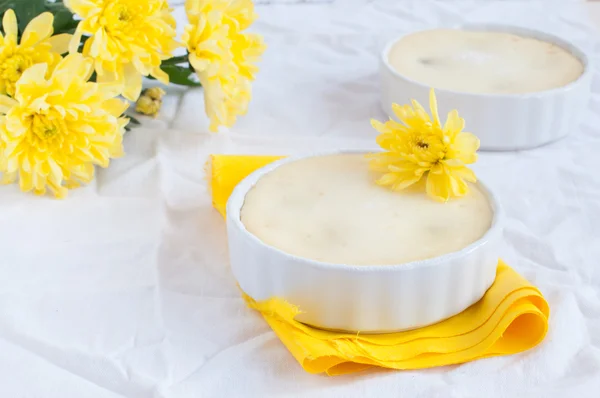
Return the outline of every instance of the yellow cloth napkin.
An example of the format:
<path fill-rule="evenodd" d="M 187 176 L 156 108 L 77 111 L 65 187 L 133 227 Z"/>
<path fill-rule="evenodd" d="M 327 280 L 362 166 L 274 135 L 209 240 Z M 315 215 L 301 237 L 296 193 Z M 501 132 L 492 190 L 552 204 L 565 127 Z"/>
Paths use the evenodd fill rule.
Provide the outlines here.
<path fill-rule="evenodd" d="M 308 326 L 293 319 L 302 310 L 277 297 L 259 302 L 244 294 L 246 301 L 250 307 L 259 311 L 290 352 L 307 372 L 337 375 L 359 371 L 375 366 L 396 369 L 416 369 L 462 363 L 481 358 L 518 353 L 534 347 L 544 339 L 548 328 L 549 306 L 540 291 L 501 260 L 498 265 L 495 281 L 481 300 L 458 315 L 433 325 L 409 331 L 383 334 L 371 334 L 332 332 Z M 277 159 L 278 157 L 214 155 L 210 158 L 211 180 L 214 206 L 224 215 L 225 203 L 234 186 L 253 170 Z"/>
<path fill-rule="evenodd" d="M 282 158 L 282 156 L 263 156 L 241 155 L 211 155 L 206 166 L 209 185 L 212 193 L 212 202 L 214 207 L 225 217 L 226 211 L 226 204 L 228 199 L 236 185 L 248 175 L 254 171 L 270 163 Z"/>

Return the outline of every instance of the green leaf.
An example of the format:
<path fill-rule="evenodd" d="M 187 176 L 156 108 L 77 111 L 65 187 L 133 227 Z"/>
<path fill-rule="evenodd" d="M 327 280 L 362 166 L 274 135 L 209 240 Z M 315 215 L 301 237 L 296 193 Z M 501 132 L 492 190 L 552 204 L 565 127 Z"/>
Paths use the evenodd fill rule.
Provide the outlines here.
<path fill-rule="evenodd" d="M 128 132 L 132 130 L 133 126 L 140 125 L 141 125 L 141 122 L 139 120 L 132 116 L 129 113 L 125 115 L 128 119 L 129 117 L 129 122 L 125 127 L 126 132 Z"/>
<path fill-rule="evenodd" d="M 139 125 L 142 123 L 139 120 L 129 114 L 127 114 L 126 117 L 130 119 L 130 125 Z"/>
<path fill-rule="evenodd" d="M 74 19 L 74 15 L 65 6 L 61 4 L 62 7 L 50 8 L 54 15 L 54 34 L 67 33 L 74 33 L 79 21 Z"/>
<path fill-rule="evenodd" d="M 189 62 L 188 54 L 180 56 L 175 56 L 168 59 L 162 61 L 162 65 L 164 66 L 169 65 L 176 65 Z"/>
<path fill-rule="evenodd" d="M 23 32 L 28 23 L 34 18 L 45 11 L 46 11 L 46 0 L 0 0 L 0 11 L 2 15 L 9 9 L 13 9 L 17 17 L 19 32 Z"/>
<path fill-rule="evenodd" d="M 22 33 L 29 22 L 40 14 L 46 11 L 50 11 L 55 16 L 54 23 L 54 34 L 65 33 L 73 33 L 78 23 L 74 18 L 73 15 L 63 3 L 62 0 L 58 0 L 54 2 L 50 2 L 46 0 L 0 0 L 0 15 L 3 15 L 9 9 L 13 9 L 17 17 L 19 32 Z"/>
<path fill-rule="evenodd" d="M 4 14 L 5 11 L 10 8 L 15 8 L 15 4 L 19 1 L 17 0 L 0 0 L 0 13 Z"/>
<path fill-rule="evenodd" d="M 189 86 L 197 87 L 202 85 L 195 79 L 195 73 L 186 66 L 172 65 L 162 65 L 161 68 L 163 71 L 169 75 L 170 82 L 174 84 Z"/>

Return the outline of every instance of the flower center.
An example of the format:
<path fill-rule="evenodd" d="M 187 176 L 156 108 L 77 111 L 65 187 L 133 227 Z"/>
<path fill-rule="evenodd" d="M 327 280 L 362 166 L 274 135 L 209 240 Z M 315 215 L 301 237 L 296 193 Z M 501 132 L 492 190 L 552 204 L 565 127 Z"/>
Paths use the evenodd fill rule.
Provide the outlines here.
<path fill-rule="evenodd" d="M 123 22 L 124 21 L 128 21 L 131 19 L 131 15 L 128 9 L 124 7 L 122 7 L 119 11 L 118 16 L 118 20 Z"/>
<path fill-rule="evenodd" d="M 415 133 L 412 137 L 411 142 L 412 147 L 413 146 L 414 150 L 422 151 L 426 151 L 433 148 L 436 144 L 436 140 L 435 137 L 426 134 L 420 133 Z"/>
<path fill-rule="evenodd" d="M 406 143 L 402 152 L 406 153 L 408 158 L 409 158 L 416 163 L 427 163 L 431 165 L 435 164 L 444 158 L 445 147 L 440 137 L 432 132 L 426 131 L 413 131 Z"/>
<path fill-rule="evenodd" d="M 20 53 L 15 53 L 0 62 L 0 79 L 5 83 L 6 91 L 9 95 L 14 96 L 15 90 L 15 85 L 21 76 L 23 72 L 33 64 L 31 58 Z"/>
<path fill-rule="evenodd" d="M 114 34 L 120 33 L 123 34 L 129 34 L 129 29 L 133 29 L 131 24 L 135 24 L 136 16 L 140 12 L 132 2 L 120 0 L 115 0 L 111 1 L 109 0 L 100 18 L 100 24 L 104 26 L 109 31 Z"/>
<path fill-rule="evenodd" d="M 58 135 L 62 134 L 66 131 L 66 127 L 63 121 L 57 118 L 50 118 L 46 115 L 40 114 L 33 114 L 31 122 L 31 129 L 35 135 L 40 139 L 46 141 L 51 140 Z"/>

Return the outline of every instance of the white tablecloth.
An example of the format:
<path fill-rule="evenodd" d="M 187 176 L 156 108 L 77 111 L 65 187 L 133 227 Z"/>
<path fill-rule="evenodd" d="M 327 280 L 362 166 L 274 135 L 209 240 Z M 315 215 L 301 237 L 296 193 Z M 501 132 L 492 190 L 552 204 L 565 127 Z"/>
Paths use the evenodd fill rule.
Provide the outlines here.
<path fill-rule="evenodd" d="M 410 29 L 469 21 L 499 21 L 540 28 L 571 38 L 598 58 L 600 45 L 582 5 L 568 2 L 373 2 L 339 1 L 334 4 L 272 5 L 257 6 L 260 18 L 254 29 L 263 34 L 268 44 L 249 114 L 229 132 L 208 134 L 201 91 L 170 90 L 160 117 L 129 133 L 124 141 L 128 156 L 113 162 L 90 186 L 73 192 L 65 201 L 22 194 L 13 186 L 0 188 L 0 398 L 26 398 L 172 398 L 274 396 L 373 397 L 505 397 L 598 396 L 600 376 L 600 75 L 594 81 L 594 96 L 581 129 L 575 126 L 569 139 L 525 153 L 483 153 L 476 168 L 481 178 L 497 188 L 508 217 L 503 257 L 543 290 L 551 306 L 550 332 L 541 346 L 523 354 L 422 371 L 375 371 L 333 378 L 305 373 L 258 315 L 245 307 L 228 266 L 224 221 L 211 207 L 202 167 L 209 153 L 259 153 L 288 154 L 326 148 L 372 148 L 375 134 L 369 124 L 369 117 L 384 118 L 378 104 L 377 58 L 384 41 Z"/>

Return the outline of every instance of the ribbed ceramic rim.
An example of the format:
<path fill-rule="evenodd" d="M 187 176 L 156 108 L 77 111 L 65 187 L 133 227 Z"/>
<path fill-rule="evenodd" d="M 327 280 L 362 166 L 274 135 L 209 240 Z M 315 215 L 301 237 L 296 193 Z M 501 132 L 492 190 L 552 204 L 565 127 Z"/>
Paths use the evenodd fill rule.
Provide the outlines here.
<path fill-rule="evenodd" d="M 309 155 L 287 157 L 269 164 L 251 173 L 235 187 L 228 200 L 226 208 L 227 217 L 233 224 L 256 244 L 274 251 L 283 256 L 302 262 L 311 267 L 323 269 L 332 269 L 340 271 L 363 272 L 391 272 L 442 265 L 450 265 L 451 261 L 465 257 L 488 242 L 489 238 L 495 234 L 500 233 L 503 216 L 503 211 L 494 193 L 478 179 L 477 183 L 483 190 L 493 210 L 493 218 L 491 226 L 481 238 L 460 250 L 428 259 L 390 265 L 358 265 L 330 263 L 294 255 L 267 244 L 246 229 L 241 220 L 240 213 L 244 203 L 246 195 L 258 181 L 262 177 L 282 165 L 303 159 L 314 157 L 341 154 L 366 154 L 370 152 L 355 150 L 340 150 L 314 153 Z"/>
<path fill-rule="evenodd" d="M 523 93 L 476 93 L 439 88 L 435 88 L 436 92 L 441 92 L 465 96 L 478 97 L 513 98 L 527 98 L 544 96 L 548 94 L 565 91 L 575 85 L 579 84 L 585 77 L 591 73 L 590 61 L 589 58 L 583 50 L 571 42 L 554 35 L 538 30 L 503 24 L 464 24 L 448 28 L 450 29 L 473 31 L 483 31 L 513 33 L 520 36 L 529 37 L 554 44 L 568 51 L 582 63 L 584 69 L 582 74 L 576 79 L 563 86 L 545 90 Z M 437 29 L 435 28 L 429 28 L 409 32 L 398 37 L 388 42 L 385 47 L 381 55 L 383 63 L 386 67 L 395 77 L 403 79 L 411 83 L 424 89 L 429 89 L 429 86 L 400 73 L 389 64 L 389 53 L 393 45 L 402 38 L 418 33 Z"/>

